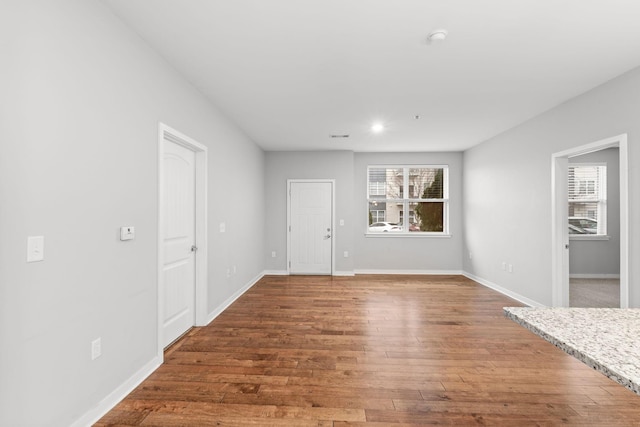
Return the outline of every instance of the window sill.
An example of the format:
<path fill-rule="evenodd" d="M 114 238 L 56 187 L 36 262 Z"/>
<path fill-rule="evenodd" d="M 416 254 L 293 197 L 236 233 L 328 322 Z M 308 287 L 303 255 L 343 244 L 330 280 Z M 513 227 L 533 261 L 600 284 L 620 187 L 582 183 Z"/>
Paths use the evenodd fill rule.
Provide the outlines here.
<path fill-rule="evenodd" d="M 569 240 L 582 241 L 606 241 L 610 240 L 610 236 L 606 235 L 573 235 L 569 234 Z"/>
<path fill-rule="evenodd" d="M 365 233 L 365 238 L 450 238 L 453 236 L 451 234 L 439 233 L 428 233 L 418 232 L 408 233 L 386 232 L 381 232 L 379 233 Z"/>

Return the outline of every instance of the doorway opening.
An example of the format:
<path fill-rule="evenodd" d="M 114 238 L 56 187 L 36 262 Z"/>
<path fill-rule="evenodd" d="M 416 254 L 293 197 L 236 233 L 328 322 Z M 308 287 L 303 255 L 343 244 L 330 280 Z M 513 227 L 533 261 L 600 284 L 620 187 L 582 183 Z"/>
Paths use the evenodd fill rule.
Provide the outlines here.
<path fill-rule="evenodd" d="M 619 279 L 620 275 L 619 178 L 619 147 L 611 147 L 589 153 L 570 157 L 568 178 L 569 192 L 569 301 L 569 307 L 620 308 L 620 292 Z"/>
<path fill-rule="evenodd" d="M 627 308 L 629 303 L 628 274 L 628 160 L 627 135 L 623 134 L 553 154 L 552 159 L 552 303 L 553 307 L 567 307 L 571 305 L 570 291 L 571 287 L 570 278 L 570 229 L 575 229 L 576 225 L 569 222 L 569 191 L 567 182 L 570 160 L 578 157 L 612 148 L 618 148 L 619 182 L 619 307 Z M 580 279 L 579 274 L 573 279 Z"/>
<path fill-rule="evenodd" d="M 207 147 L 160 122 L 158 142 L 158 284 L 158 355 L 162 358 L 166 346 L 193 326 L 206 324 L 207 316 Z"/>

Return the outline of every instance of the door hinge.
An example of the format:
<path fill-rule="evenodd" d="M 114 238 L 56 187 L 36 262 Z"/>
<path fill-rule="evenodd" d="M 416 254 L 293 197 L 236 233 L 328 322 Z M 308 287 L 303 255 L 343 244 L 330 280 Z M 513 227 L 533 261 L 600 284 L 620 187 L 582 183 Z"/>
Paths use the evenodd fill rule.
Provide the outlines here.
<path fill-rule="evenodd" d="M 290 224 L 288 228 L 289 232 L 291 232 L 291 228 Z"/>

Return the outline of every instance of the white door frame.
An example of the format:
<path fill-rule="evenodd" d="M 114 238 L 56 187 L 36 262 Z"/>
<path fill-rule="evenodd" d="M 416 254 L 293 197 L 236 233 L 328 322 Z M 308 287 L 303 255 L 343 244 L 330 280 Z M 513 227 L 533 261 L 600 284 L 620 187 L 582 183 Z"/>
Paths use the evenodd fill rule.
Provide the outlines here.
<path fill-rule="evenodd" d="M 566 186 L 568 158 L 614 147 L 619 148 L 620 212 L 620 308 L 629 308 L 629 289 L 628 276 L 629 258 L 628 235 L 629 229 L 628 198 L 628 156 L 627 133 L 552 154 L 552 298 L 552 306 L 557 307 L 569 307 L 569 267 L 567 246 L 569 242 L 567 222 L 568 208 L 568 201 L 562 186 Z"/>
<path fill-rule="evenodd" d="M 157 242 L 158 250 L 157 276 L 158 280 L 157 288 L 158 298 L 158 330 L 157 334 L 158 344 L 158 356 L 163 360 L 164 349 L 163 342 L 163 330 L 162 326 L 164 317 L 163 309 L 164 303 L 162 266 L 164 257 L 163 240 L 164 220 L 162 207 L 164 200 L 164 170 L 163 161 L 164 155 L 163 140 L 167 140 L 180 145 L 194 152 L 195 157 L 195 244 L 198 248 L 195 254 L 195 269 L 194 273 L 195 283 L 195 326 L 207 325 L 207 279 L 208 275 L 207 264 L 207 164 L 207 147 L 168 126 L 163 123 L 159 123 L 158 142 L 158 238 Z"/>
<path fill-rule="evenodd" d="M 287 182 L 287 256 L 287 274 L 291 274 L 290 270 L 291 258 L 291 235 L 290 231 L 291 227 L 291 220 L 290 216 L 291 206 L 291 183 L 330 183 L 332 188 L 331 203 L 331 250 L 331 276 L 335 275 L 335 239 L 336 235 L 335 220 L 335 179 L 288 179 Z"/>

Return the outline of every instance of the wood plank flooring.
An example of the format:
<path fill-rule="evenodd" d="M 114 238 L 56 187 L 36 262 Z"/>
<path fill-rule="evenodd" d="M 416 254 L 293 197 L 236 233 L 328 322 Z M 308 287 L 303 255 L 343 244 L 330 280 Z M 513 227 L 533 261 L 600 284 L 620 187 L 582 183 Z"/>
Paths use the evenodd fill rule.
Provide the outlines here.
<path fill-rule="evenodd" d="M 195 329 L 166 352 L 164 364 L 101 420 L 95 426 L 278 426 L 313 427 L 452 425 L 542 426 L 566 425 L 587 426 L 640 426 L 640 397 L 612 381 L 503 316 L 502 307 L 521 305 L 514 301 L 461 276 L 360 276 L 350 277 L 266 276 L 208 326 Z"/>

